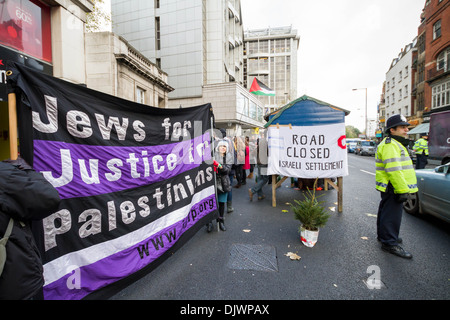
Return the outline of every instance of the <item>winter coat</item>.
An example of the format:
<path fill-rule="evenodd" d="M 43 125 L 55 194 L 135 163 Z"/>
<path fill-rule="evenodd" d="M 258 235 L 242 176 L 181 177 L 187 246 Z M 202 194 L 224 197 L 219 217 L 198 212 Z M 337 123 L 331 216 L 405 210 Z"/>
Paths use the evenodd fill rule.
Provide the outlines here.
<path fill-rule="evenodd" d="M 0 300 L 8 299 L 9 300 L 30 299 L 41 289 L 44 283 L 42 261 L 30 227 L 31 220 L 40 220 L 51 214 L 57 209 L 60 199 L 58 192 L 42 175 L 31 169 L 23 169 L 8 163 L 0 162 L 0 238 L 3 238 L 11 217 L 14 221 L 12 232 L 6 244 L 6 260 L 3 271 L 0 277 Z"/>
<path fill-rule="evenodd" d="M 229 163 L 228 158 L 220 156 L 217 152 L 215 156 L 216 161 L 222 165 L 222 167 L 218 168 L 217 177 L 217 182 L 222 184 L 224 190 L 231 190 L 231 181 L 229 177 L 229 174 L 231 170 L 232 164 L 233 163 Z"/>

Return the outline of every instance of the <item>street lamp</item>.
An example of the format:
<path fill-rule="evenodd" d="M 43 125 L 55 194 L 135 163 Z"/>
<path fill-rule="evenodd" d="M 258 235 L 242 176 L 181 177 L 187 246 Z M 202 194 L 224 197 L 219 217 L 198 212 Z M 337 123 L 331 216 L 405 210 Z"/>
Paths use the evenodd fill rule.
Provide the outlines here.
<path fill-rule="evenodd" d="M 366 140 L 368 136 L 367 127 L 367 88 L 355 88 L 351 90 L 355 91 L 360 90 L 365 90 L 365 130 Z"/>

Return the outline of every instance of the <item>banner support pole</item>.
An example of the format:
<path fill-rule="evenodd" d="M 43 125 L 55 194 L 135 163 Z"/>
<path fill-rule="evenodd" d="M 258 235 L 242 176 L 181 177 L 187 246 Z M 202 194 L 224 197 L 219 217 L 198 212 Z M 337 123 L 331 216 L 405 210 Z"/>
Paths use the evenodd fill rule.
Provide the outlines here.
<path fill-rule="evenodd" d="M 17 160 L 18 158 L 18 146 L 17 123 L 17 117 L 16 98 L 16 94 L 14 93 L 9 93 L 8 96 L 8 101 L 9 123 L 9 127 L 10 149 L 10 159 L 13 160 Z"/>

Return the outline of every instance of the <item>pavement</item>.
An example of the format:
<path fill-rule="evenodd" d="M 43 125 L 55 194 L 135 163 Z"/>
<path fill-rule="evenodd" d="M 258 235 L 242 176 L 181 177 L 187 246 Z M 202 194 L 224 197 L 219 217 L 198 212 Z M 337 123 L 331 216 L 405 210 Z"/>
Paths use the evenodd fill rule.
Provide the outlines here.
<path fill-rule="evenodd" d="M 247 179 L 247 185 L 237 189 L 233 188 L 234 213 L 226 214 L 226 232 L 216 230 L 208 234 L 204 227 L 182 247 L 153 271 L 113 296 L 110 300 L 189 300 L 216 301 L 239 300 L 243 301 L 264 300 L 294 301 L 305 300 L 450 300 L 450 227 L 431 217 L 419 218 L 404 214 L 401 231 L 404 247 L 413 254 L 413 259 L 407 260 L 382 251 L 376 237 L 376 215 L 380 198 L 374 187 L 374 176 L 363 172 L 362 168 L 372 159 L 352 159 L 349 166 L 350 175 L 344 178 L 344 211 L 338 214 L 336 190 L 318 191 L 325 206 L 331 215 L 327 225 L 320 230 L 317 244 L 311 249 L 301 243 L 298 231 L 299 223 L 294 217 L 289 204 L 302 197 L 302 191 L 292 189 L 288 178 L 277 191 L 277 207 L 272 207 L 270 185 L 264 186 L 266 199 L 249 201 L 248 189 L 255 184 L 254 179 Z M 292 260 L 286 255 L 292 252 L 300 256 L 300 260 Z M 366 283 L 373 284 L 370 279 L 379 279 L 376 288 L 369 288 Z"/>

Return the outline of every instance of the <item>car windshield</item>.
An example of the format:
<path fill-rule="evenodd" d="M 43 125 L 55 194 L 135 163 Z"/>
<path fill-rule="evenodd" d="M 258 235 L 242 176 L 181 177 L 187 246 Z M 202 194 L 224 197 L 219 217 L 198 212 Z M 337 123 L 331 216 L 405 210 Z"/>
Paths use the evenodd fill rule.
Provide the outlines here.
<path fill-rule="evenodd" d="M 362 146 L 373 146 L 375 145 L 373 141 L 364 141 L 360 144 L 362 144 Z"/>

